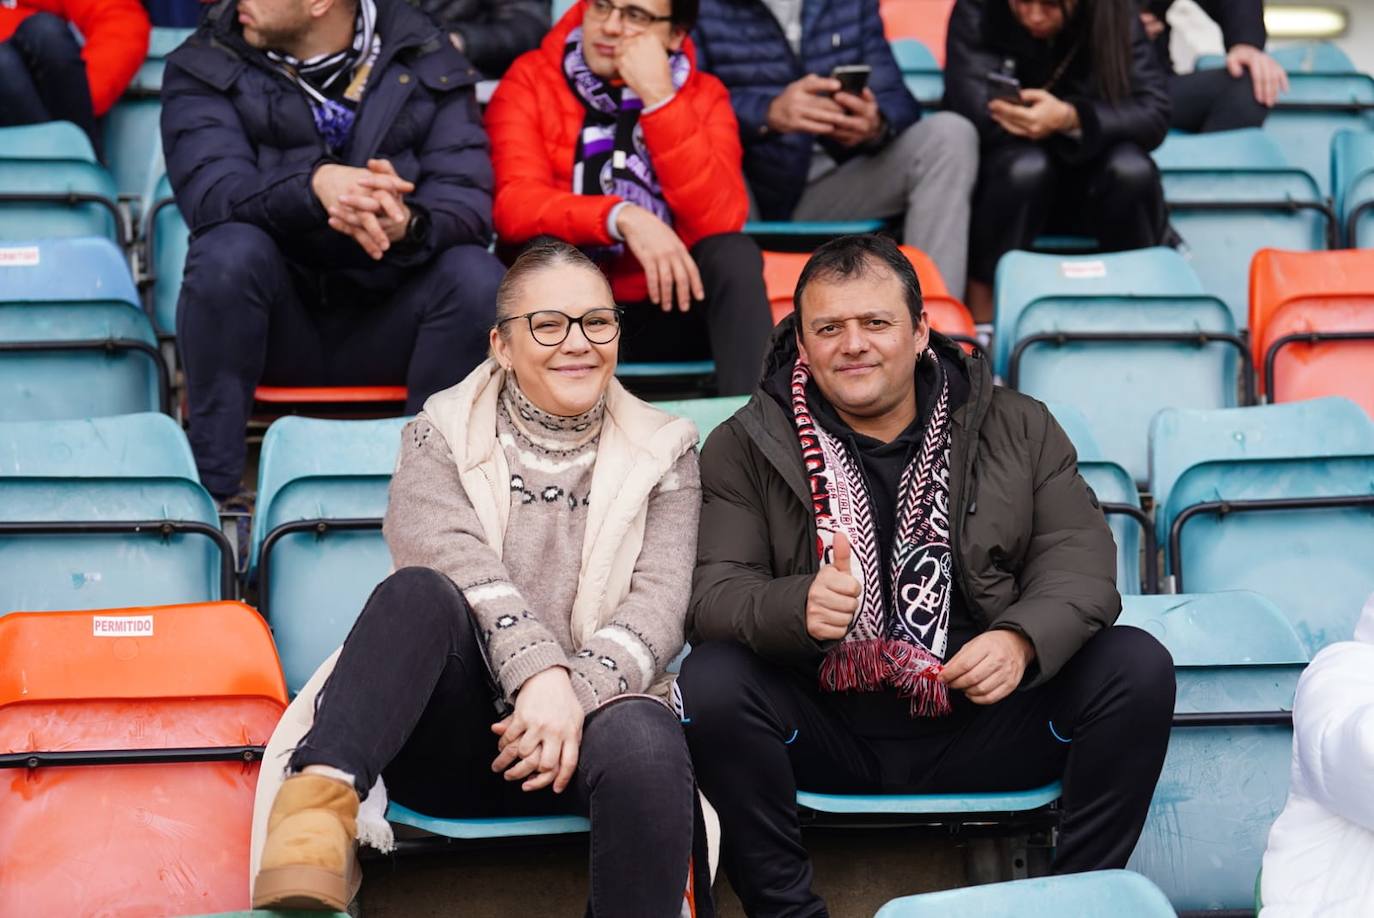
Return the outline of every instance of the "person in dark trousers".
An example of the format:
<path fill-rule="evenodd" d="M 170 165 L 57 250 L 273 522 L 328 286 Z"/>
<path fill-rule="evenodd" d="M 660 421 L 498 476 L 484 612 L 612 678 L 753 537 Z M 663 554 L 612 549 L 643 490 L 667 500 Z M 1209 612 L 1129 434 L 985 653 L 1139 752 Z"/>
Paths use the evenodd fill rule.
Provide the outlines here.
<path fill-rule="evenodd" d="M 1118 251 L 1160 244 L 1168 238 L 1168 223 L 1159 174 L 1148 153 L 1162 142 L 1169 126 L 1170 104 L 1163 70 L 1137 16 L 1133 0 L 957 0 L 948 28 L 944 105 L 974 122 L 982 139 L 980 171 L 973 206 L 968 303 L 977 321 L 991 321 L 993 274 L 998 260 L 1008 250 L 1025 247 L 1046 230 L 1094 235 L 1103 250 Z M 993 96 L 990 73 L 1017 80 L 1021 90 L 1010 98 Z"/>
<path fill-rule="evenodd" d="M 0 127 L 66 120 L 79 126 L 89 137 L 98 157 L 104 152 L 97 122 L 115 104 L 142 64 L 148 49 L 150 26 L 148 15 L 137 0 L 10 0 L 0 3 Z"/>
<path fill-rule="evenodd" d="M 1167 748 L 1175 691 L 1171 656 L 1142 630 L 1111 625 L 1119 613 L 1113 541 L 1095 497 L 1079 474 L 1073 445 L 1042 403 L 993 384 L 988 366 L 929 329 L 915 272 L 890 239 L 844 236 L 817 249 L 798 280 L 794 313 L 777 328 L 759 391 L 707 439 L 701 458 L 703 505 L 687 634 L 693 647 L 679 675 L 686 730 L 699 785 L 720 816 L 723 866 L 749 916 L 823 916 L 798 823 L 795 792 L 948 793 L 1025 789 L 1063 780 L 1062 825 L 1052 869 L 1060 873 L 1124 866 L 1138 838 Z"/>
<path fill-rule="evenodd" d="M 743 395 L 751 391 L 772 324 L 759 245 L 741 232 L 748 212 L 737 127 L 725 87 L 697 67 L 689 32 L 697 13 L 697 0 L 640 0 L 628 6 L 608 0 L 581 0 L 569 9 L 537 49 L 519 58 L 504 77 L 487 110 L 497 185 L 494 219 L 502 241 L 517 245 L 547 234 L 585 248 L 605 271 L 624 314 L 623 360 L 646 362 L 695 360 L 709 355 L 714 361 L 717 394 Z"/>
<path fill-rule="evenodd" d="M 1267 40 L 1262 0 L 1197 0 L 1199 7 L 1220 27 L 1226 51 L 1225 67 L 1180 74 L 1175 72 L 1170 49 L 1171 30 L 1165 18 L 1174 0 L 1146 0 L 1140 10 L 1140 18 L 1147 37 L 1153 42 L 1162 68 L 1168 76 L 1168 89 L 1173 108 L 1171 127 L 1189 132 L 1208 132 L 1260 126 L 1280 94 L 1288 89 L 1287 76 L 1282 66 L 1263 50 Z"/>
<path fill-rule="evenodd" d="M 977 136 L 967 120 L 947 111 L 926 115 L 906 87 L 884 32 L 878 0 L 702 0 L 701 16 L 693 33 L 702 66 L 728 86 L 744 148 L 744 169 L 758 217 L 770 221 L 834 221 L 903 218 L 902 241 L 930 255 L 954 296 L 964 295 L 970 201 L 977 172 Z M 869 68 L 862 90 L 848 93 L 833 75 L 836 66 Z"/>
<path fill-rule="evenodd" d="M 188 389 L 190 440 L 204 485 L 221 501 L 238 491 L 245 461 L 244 433 L 256 386 L 407 385 L 407 412 L 417 412 L 428 396 L 458 381 L 483 358 L 502 266 L 486 249 L 491 237 L 491 166 L 472 88 L 479 74 L 433 23 L 402 0 L 318 0 L 302 8 L 285 0 L 220 0 L 191 38 L 170 56 L 164 78 L 162 128 L 169 177 L 192 236 L 178 308 L 177 333 Z"/>
<path fill-rule="evenodd" d="M 519 55 L 537 47 L 550 25 L 550 5 L 548 0 L 420 0 L 420 8 L 446 31 L 455 45 L 488 78 L 499 78 Z"/>

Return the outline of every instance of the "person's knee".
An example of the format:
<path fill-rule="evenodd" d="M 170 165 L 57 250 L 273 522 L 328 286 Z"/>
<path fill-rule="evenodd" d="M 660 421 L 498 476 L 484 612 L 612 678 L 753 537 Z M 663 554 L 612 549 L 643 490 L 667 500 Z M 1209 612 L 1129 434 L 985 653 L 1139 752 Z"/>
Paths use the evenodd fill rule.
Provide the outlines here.
<path fill-rule="evenodd" d="M 447 576 L 431 568 L 415 566 L 398 569 L 379 584 L 370 603 L 389 609 L 404 611 L 408 627 L 427 628 L 436 631 L 455 629 L 461 631 L 471 627 L 469 607 L 461 591 Z"/>
<path fill-rule="evenodd" d="M 1212 110 L 1215 111 L 1219 108 L 1227 113 L 1227 125 L 1235 129 L 1247 127 L 1261 127 L 1270 110 L 1255 98 L 1254 84 L 1248 71 L 1237 77 L 1229 77 L 1222 90 L 1214 100 Z"/>
<path fill-rule="evenodd" d="M 16 30 L 14 39 L 24 47 L 25 52 L 46 61 L 55 61 L 80 58 L 81 49 L 67 21 L 56 15 L 40 12 L 27 17 Z"/>
<path fill-rule="evenodd" d="M 753 675 L 762 663 L 753 652 L 743 645 L 729 641 L 714 641 L 695 646 L 683 661 L 678 681 L 684 708 L 684 719 L 692 736 L 725 736 L 737 729 L 745 720 L 745 708 L 742 687 L 753 680 Z"/>
<path fill-rule="evenodd" d="M 637 789 L 648 799 L 658 798 L 665 792 L 690 792 L 693 782 L 689 758 L 681 724 L 677 716 L 662 703 L 646 698 L 622 698 L 611 702 L 594 713 L 586 723 L 583 739 L 584 758 L 597 772 L 588 776 L 594 786 L 603 781 L 612 781 L 618 793 L 631 794 Z"/>
<path fill-rule="evenodd" d="M 978 173 L 980 140 L 976 128 L 968 119 L 954 112 L 937 112 L 925 116 L 898 136 L 894 143 L 907 152 L 903 157 L 917 179 L 935 172 L 939 174 L 939 181 L 952 186 L 964 183 L 971 186 Z"/>
<path fill-rule="evenodd" d="M 1041 193 L 1052 179 L 1053 164 L 1047 151 L 1039 144 L 1027 144 L 1007 163 L 1004 175 L 1001 180 L 1017 199 L 1032 197 Z"/>
<path fill-rule="evenodd" d="M 11 42 L 0 42 L 0 100 L 4 97 L 5 87 L 21 86 L 31 79 L 26 65 L 22 57 Z"/>
<path fill-rule="evenodd" d="M 727 267 L 733 271 L 747 269 L 763 271 L 763 256 L 757 242 L 751 237 L 743 233 L 723 233 L 699 239 L 691 249 L 691 253 L 699 268 L 705 274 L 714 269 Z"/>
<path fill-rule="evenodd" d="M 235 295 L 250 283 L 275 283 L 283 277 L 284 256 L 275 240 L 265 231 L 253 225 L 242 223 L 224 223 L 193 238 L 190 243 L 186 263 L 186 283 L 195 283 L 198 293 L 220 291 Z"/>
<path fill-rule="evenodd" d="M 498 259 L 484 248 L 474 245 L 457 245 L 441 251 L 425 268 L 436 285 L 438 295 L 433 298 L 433 308 L 459 311 L 485 333 L 485 328 L 494 321 L 496 290 L 506 270 Z"/>
<path fill-rule="evenodd" d="M 1121 144 L 1111 150 L 1106 161 L 1104 178 L 1109 192 L 1116 199 L 1140 200 L 1147 198 L 1159 183 L 1158 174 L 1151 158 L 1134 144 Z"/>
<path fill-rule="evenodd" d="M 1155 638 L 1146 631 L 1130 626 L 1112 626 L 1097 638 L 1105 644 L 1102 651 L 1109 659 L 1109 668 L 1117 673 L 1130 716 L 1147 720 L 1152 723 L 1166 722 L 1171 719 L 1174 707 L 1176 687 L 1174 662 L 1168 650 Z"/>

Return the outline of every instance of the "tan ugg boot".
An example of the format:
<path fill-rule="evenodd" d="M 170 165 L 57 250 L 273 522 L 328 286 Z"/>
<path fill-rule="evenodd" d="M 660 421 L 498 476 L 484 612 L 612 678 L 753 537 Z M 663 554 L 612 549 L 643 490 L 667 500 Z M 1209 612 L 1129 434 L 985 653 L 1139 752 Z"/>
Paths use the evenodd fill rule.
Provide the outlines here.
<path fill-rule="evenodd" d="M 253 893 L 253 908 L 316 909 L 344 911 L 362 884 L 355 839 L 359 797 L 352 786 L 338 780 L 313 774 L 298 774 L 285 780 L 278 791 L 269 816 L 266 838 Z"/>

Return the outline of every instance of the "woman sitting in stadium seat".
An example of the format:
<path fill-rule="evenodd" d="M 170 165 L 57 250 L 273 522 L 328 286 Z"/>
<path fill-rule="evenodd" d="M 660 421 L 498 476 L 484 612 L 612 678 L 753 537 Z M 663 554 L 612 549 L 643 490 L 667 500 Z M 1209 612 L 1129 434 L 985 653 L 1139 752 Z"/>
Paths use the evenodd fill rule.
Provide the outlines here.
<path fill-rule="evenodd" d="M 457 386 L 434 395 L 405 429 L 383 530 L 397 570 L 373 592 L 342 648 L 313 676 L 275 732 L 266 759 L 290 749 L 285 778 L 265 766 L 255 816 L 254 907 L 344 908 L 360 884 L 354 837 L 386 850 L 391 832 L 382 818 L 387 797 L 429 816 L 451 818 L 593 812 L 591 912 L 599 917 L 664 918 L 681 914 L 690 863 L 705 871 L 705 857 L 692 858 L 696 799 L 693 775 L 665 669 L 682 648 L 700 501 L 695 426 L 631 397 L 615 379 L 620 321 L 606 280 L 584 255 L 566 243 L 537 241 L 517 259 L 498 289 L 490 357 Z M 697 916 L 709 913 L 709 893 L 694 899 Z"/>
<path fill-rule="evenodd" d="M 1159 174 L 1147 152 L 1161 144 L 1169 127 L 1170 101 L 1157 54 L 1144 34 L 1133 0 L 958 0 L 949 24 L 944 106 L 969 118 L 981 132 L 982 154 L 972 213 L 968 302 L 977 320 L 991 318 L 991 284 L 998 259 L 1008 250 L 1027 247 L 1045 230 L 1094 235 L 1102 250 L 1117 251 L 1160 244 L 1170 235 Z"/>

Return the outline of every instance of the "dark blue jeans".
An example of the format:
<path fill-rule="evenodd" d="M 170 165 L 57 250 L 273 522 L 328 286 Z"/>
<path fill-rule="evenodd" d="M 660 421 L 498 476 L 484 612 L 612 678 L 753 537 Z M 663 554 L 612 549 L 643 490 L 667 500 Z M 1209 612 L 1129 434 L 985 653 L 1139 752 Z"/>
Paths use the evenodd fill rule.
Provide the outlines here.
<path fill-rule="evenodd" d="M 76 124 L 89 136 L 96 153 L 100 155 L 102 147 L 96 125 L 86 71 L 79 44 L 66 21 L 52 14 L 36 13 L 24 20 L 8 40 L 0 44 L 0 127 L 65 120 Z"/>
<path fill-rule="evenodd" d="M 390 798 L 428 815 L 447 818 L 543 815 L 559 813 L 592 814 L 590 914 L 598 918 L 678 918 L 696 826 L 695 785 L 681 724 L 664 704 L 638 696 L 612 701 L 587 717 L 575 779 L 560 796 L 547 789 L 528 793 L 490 769 L 499 750 L 489 726 L 503 716 L 468 605 L 449 578 L 423 567 L 400 569 L 376 588 L 351 632 L 319 700 L 313 726 L 291 756 L 292 771 L 314 764 L 329 765 L 354 774 L 357 791 L 364 796 L 381 773 Z M 698 890 L 709 890 L 703 857 L 697 857 Z M 699 895 L 698 918 L 710 916 L 709 893 Z"/>
<path fill-rule="evenodd" d="M 225 498 L 238 491 L 246 457 L 245 430 L 253 405 L 253 391 L 258 384 L 290 386 L 407 385 L 407 414 L 417 413 L 429 395 L 458 383 L 485 357 L 495 310 L 495 290 L 505 269 L 480 245 L 459 245 L 442 252 L 426 265 L 408 270 L 385 264 L 332 272 L 292 259 L 266 231 L 244 223 L 225 223 L 195 237 L 190 244 L 177 316 L 178 345 L 185 370 L 189 405 L 189 438 L 202 481 L 214 497 Z"/>

